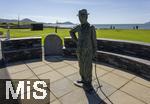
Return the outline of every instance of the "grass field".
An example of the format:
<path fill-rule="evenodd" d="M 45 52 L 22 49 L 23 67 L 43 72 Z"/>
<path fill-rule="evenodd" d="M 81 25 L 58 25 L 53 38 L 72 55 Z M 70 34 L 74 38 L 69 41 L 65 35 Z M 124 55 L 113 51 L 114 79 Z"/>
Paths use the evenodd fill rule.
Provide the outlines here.
<path fill-rule="evenodd" d="M 97 30 L 97 38 L 104 38 L 115 39 L 124 40 L 137 41 L 150 43 L 150 30 Z M 44 40 L 45 36 L 46 36 L 51 33 L 54 33 L 54 28 L 44 28 L 44 30 L 42 31 L 32 31 L 29 29 L 10 29 L 11 37 L 27 37 L 36 36 L 40 36 L 42 37 L 42 41 Z M 58 29 L 58 33 L 57 34 L 63 39 L 64 37 L 68 37 L 69 35 L 69 29 Z M 6 33 L 6 29 L 4 29 L 0 28 L 0 31 L 3 31 L 5 35 Z"/>

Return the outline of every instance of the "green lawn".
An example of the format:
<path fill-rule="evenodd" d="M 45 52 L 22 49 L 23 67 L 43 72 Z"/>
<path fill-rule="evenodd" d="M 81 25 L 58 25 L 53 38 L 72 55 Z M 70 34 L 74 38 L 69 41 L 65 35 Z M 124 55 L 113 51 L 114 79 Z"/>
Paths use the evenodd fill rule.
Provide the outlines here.
<path fill-rule="evenodd" d="M 137 41 L 150 43 L 150 30 L 97 30 L 97 37 L 100 38 L 118 39 L 123 40 Z M 49 34 L 54 33 L 54 28 L 44 28 L 44 30 L 42 31 L 32 31 L 29 29 L 12 29 L 10 30 L 11 36 L 12 37 L 27 37 L 36 36 L 40 36 L 42 37 L 42 41 L 43 41 L 45 36 Z M 67 36 L 69 36 L 69 29 L 58 29 L 58 33 L 57 33 L 62 39 Z M 6 33 L 6 29 L 4 29 L 0 28 L 0 31 L 4 31 L 2 32 Z"/>

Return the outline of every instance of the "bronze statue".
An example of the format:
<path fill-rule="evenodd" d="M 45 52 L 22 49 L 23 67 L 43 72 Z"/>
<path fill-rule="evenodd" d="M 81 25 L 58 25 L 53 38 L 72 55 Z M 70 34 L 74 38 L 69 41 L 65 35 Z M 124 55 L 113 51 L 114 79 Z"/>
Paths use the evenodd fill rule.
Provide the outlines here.
<path fill-rule="evenodd" d="M 83 10 L 79 10 L 78 16 L 81 24 L 76 26 L 75 28 L 71 29 L 70 34 L 74 42 L 75 41 L 77 44 L 77 49 L 76 51 L 79 63 L 80 73 L 81 76 L 81 80 L 76 81 L 75 83 L 74 81 L 74 84 L 80 87 L 86 88 L 84 89 L 88 91 L 92 90 L 92 83 L 91 85 L 92 79 L 92 59 L 95 57 L 97 48 L 96 35 L 95 27 L 90 25 L 87 20 L 88 18 L 89 12 L 88 14 L 86 9 L 81 9 Z M 78 37 L 77 39 L 76 33 L 78 33 Z"/>

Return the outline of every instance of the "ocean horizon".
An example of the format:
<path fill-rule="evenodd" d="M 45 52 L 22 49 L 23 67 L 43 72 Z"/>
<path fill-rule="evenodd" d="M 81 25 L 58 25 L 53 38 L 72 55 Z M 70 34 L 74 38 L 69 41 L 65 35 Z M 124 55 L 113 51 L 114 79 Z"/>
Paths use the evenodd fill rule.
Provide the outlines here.
<path fill-rule="evenodd" d="M 113 28 L 118 29 L 135 29 L 137 26 L 139 30 L 140 29 L 144 29 L 149 30 L 150 28 L 150 24 L 92 24 L 96 27 L 94 28 L 101 29 L 109 29 Z M 51 26 L 55 27 L 56 26 L 66 28 L 72 28 L 76 26 L 78 24 L 49 24 L 45 26 Z"/>

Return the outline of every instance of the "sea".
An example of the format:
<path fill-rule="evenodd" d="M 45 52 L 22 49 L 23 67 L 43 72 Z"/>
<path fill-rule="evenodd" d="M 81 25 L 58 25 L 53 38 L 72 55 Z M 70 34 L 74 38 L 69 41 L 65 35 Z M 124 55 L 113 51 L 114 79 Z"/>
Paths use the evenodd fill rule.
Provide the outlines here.
<path fill-rule="evenodd" d="M 143 29 L 150 30 L 150 24 L 92 24 L 96 27 L 94 28 L 101 29 L 109 29 L 113 28 L 118 29 L 134 29 L 138 28 L 139 29 Z M 54 27 L 56 26 L 64 28 L 72 28 L 76 26 L 78 24 L 48 24 L 45 26 L 53 26 L 51 27 L 55 26 Z"/>

